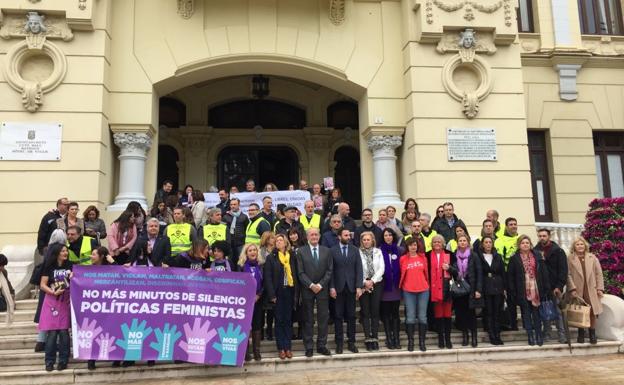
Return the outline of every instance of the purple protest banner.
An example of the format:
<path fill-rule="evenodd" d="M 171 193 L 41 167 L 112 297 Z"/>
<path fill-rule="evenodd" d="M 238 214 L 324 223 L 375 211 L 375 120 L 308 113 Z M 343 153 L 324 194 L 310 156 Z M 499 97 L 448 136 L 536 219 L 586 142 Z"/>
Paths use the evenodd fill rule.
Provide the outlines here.
<path fill-rule="evenodd" d="M 256 282 L 249 273 L 211 272 L 177 268 L 103 266 L 74 266 L 71 287 L 72 334 L 75 358 L 80 359 L 141 361 L 150 360 L 178 360 L 216 365 L 242 366 L 251 326 L 255 296 Z"/>

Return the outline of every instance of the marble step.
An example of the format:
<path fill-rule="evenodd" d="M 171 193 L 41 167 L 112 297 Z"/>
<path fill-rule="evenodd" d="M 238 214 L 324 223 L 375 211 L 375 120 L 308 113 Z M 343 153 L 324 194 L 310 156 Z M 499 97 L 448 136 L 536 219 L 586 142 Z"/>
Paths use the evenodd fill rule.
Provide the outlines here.
<path fill-rule="evenodd" d="M 0 335 L 0 357 L 7 351 L 19 349 L 33 350 L 36 342 L 36 334 L 30 334 Z M 526 341 L 526 333 L 522 330 L 517 331 L 509 331 L 501 333 L 501 337 L 504 342 L 521 341 Z M 275 348 L 275 341 L 263 340 L 261 344 L 261 351 L 273 351 Z M 437 333 L 430 330 L 427 334 L 427 345 L 437 345 Z M 454 345 L 460 345 L 462 337 L 461 332 L 454 329 L 451 336 L 452 341 Z M 356 335 L 356 340 L 359 347 L 363 349 L 364 345 L 364 334 L 359 331 Z M 479 343 L 488 343 L 488 334 L 479 330 L 478 335 Z M 293 350 L 299 349 L 303 350 L 303 340 L 292 340 Z M 385 344 L 385 334 L 380 329 L 379 338 L 379 345 Z M 333 345 L 334 337 L 333 328 L 329 329 L 328 341 Z M 400 337 L 403 345 L 407 345 L 407 337 L 405 332 L 401 332 Z M 571 336 L 574 342 L 577 335 L 576 328 L 571 331 Z M 556 338 L 556 331 L 552 331 L 552 337 Z M 0 367 L 2 364 L 0 358 Z"/>
<path fill-rule="evenodd" d="M 33 321 L 36 312 L 36 308 L 34 309 L 16 310 L 13 314 L 13 322 L 29 321 Z M 1 324 L 5 323 L 7 315 L 7 313 L 0 313 L 0 324 Z"/>
<path fill-rule="evenodd" d="M 0 370 L 0 385 L 35 384 L 49 385 L 56 384 L 117 383 L 128 383 L 138 380 L 186 378 L 199 377 L 207 378 L 225 375 L 233 375 L 244 373 L 275 373 L 304 370 L 320 370 L 331 368 L 407 365 L 495 360 L 536 359 L 551 357 L 561 357 L 612 354 L 620 352 L 621 343 L 616 341 L 600 341 L 597 345 L 583 344 L 573 344 L 572 354 L 566 345 L 550 343 L 540 347 L 530 347 L 521 342 L 507 344 L 501 347 L 481 346 L 477 348 L 460 348 L 440 350 L 431 346 L 427 352 L 409 352 L 405 350 L 396 351 L 383 349 L 378 352 L 347 353 L 330 357 L 321 356 L 317 354 L 311 358 L 304 357 L 302 352 L 296 351 L 292 360 L 281 360 L 273 355 L 265 354 L 262 361 L 246 363 L 243 368 L 229 367 L 210 367 L 205 365 L 160 363 L 151 368 L 142 363 L 129 368 L 113 368 L 100 362 L 96 371 L 87 371 L 85 362 L 72 362 L 67 370 L 60 372 L 56 371 L 48 373 L 43 370 L 42 358 L 37 365 L 21 365 L 7 366 Z"/>

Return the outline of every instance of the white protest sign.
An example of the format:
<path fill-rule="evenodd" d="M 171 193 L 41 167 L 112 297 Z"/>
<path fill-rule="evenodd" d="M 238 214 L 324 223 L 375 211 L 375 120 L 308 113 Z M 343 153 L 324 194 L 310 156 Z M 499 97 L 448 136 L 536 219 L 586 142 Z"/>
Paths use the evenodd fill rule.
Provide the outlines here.
<path fill-rule="evenodd" d="M 241 202 L 241 210 L 246 214 L 250 203 L 257 203 L 262 209 L 262 199 L 267 196 L 272 197 L 272 209 L 276 211 L 279 204 L 284 204 L 287 206 L 296 206 L 303 214 L 304 210 L 304 202 L 311 199 L 309 191 L 297 190 L 284 190 L 286 191 L 262 192 L 242 192 L 229 194 L 231 198 L 237 197 Z M 206 207 L 215 207 L 220 201 L 217 193 L 204 193 Z"/>

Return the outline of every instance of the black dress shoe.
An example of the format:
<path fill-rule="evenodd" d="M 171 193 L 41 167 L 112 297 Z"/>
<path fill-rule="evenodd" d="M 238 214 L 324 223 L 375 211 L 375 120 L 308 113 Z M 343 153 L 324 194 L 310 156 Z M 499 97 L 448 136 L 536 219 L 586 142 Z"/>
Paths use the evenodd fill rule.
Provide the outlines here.
<path fill-rule="evenodd" d="M 305 356 L 309 358 L 312 357 L 313 357 L 313 349 L 306 349 L 305 354 Z"/>
<path fill-rule="evenodd" d="M 147 366 L 149 367 L 153 367 L 155 365 L 155 361 L 153 360 L 148 360 L 147 362 Z"/>
<path fill-rule="evenodd" d="M 317 353 L 318 353 L 325 356 L 331 356 L 331 352 L 325 347 L 319 349 L 317 349 Z"/>
<path fill-rule="evenodd" d="M 59 363 L 57 366 L 57 371 L 62 371 L 66 369 L 67 369 L 67 363 Z"/>
<path fill-rule="evenodd" d="M 92 371 L 96 369 L 95 360 L 88 360 L 88 364 L 87 366 L 88 370 Z"/>
<path fill-rule="evenodd" d="M 45 368 L 46 371 L 50 372 L 54 370 L 54 365 L 52 364 L 48 364 L 50 365 L 46 365 Z"/>
<path fill-rule="evenodd" d="M 374 351 L 378 351 L 379 349 L 379 343 L 377 342 L 372 342 L 372 350 Z"/>
<path fill-rule="evenodd" d="M 365 342 L 365 347 L 367 351 L 373 351 L 373 343 L 371 342 Z"/>
<path fill-rule="evenodd" d="M 133 366 L 135 365 L 135 361 L 123 361 L 121 365 L 123 368 L 127 368 L 128 367 Z"/>
<path fill-rule="evenodd" d="M 121 362 L 119 361 L 114 361 L 113 360 L 112 367 L 116 368 L 120 367 Z"/>
<path fill-rule="evenodd" d="M 343 344 L 336 344 L 336 346 L 335 353 L 338 354 L 342 354 L 343 352 Z M 319 352 L 320 354 L 320 351 Z"/>
<path fill-rule="evenodd" d="M 359 351 L 355 343 L 348 343 L 348 350 L 353 353 L 358 353 Z"/>

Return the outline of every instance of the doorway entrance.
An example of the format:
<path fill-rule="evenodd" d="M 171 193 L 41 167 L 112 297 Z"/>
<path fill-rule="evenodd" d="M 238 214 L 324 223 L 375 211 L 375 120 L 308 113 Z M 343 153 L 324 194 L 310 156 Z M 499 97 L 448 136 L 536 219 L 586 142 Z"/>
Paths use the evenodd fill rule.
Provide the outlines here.
<path fill-rule="evenodd" d="M 228 146 L 218 154 L 218 186 L 228 189 L 235 185 L 242 192 L 245 188 L 245 182 L 250 179 L 255 181 L 257 190 L 261 191 L 266 183 L 275 183 L 279 190 L 287 190 L 290 183 L 298 187 L 299 173 L 299 160 L 297 155 L 291 148 L 284 146 Z"/>

